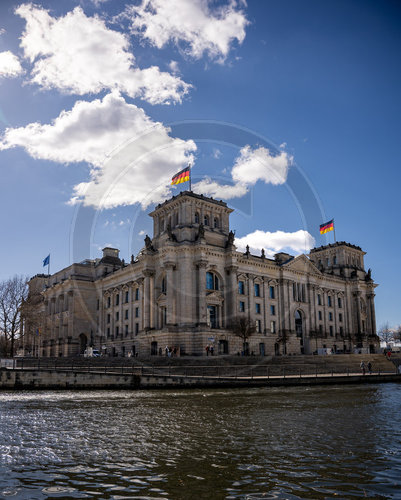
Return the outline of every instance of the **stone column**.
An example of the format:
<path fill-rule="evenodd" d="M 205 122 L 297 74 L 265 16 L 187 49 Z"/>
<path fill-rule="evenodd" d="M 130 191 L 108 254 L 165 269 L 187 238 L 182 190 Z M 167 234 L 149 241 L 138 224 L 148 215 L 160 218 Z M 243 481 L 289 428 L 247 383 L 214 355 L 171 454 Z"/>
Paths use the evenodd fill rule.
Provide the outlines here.
<path fill-rule="evenodd" d="M 174 300 L 175 290 L 173 276 L 173 272 L 176 266 L 172 263 L 166 263 L 164 267 L 165 267 L 166 273 L 167 298 L 167 310 L 166 325 L 172 325 L 175 323 L 174 310 Z"/>
<path fill-rule="evenodd" d="M 372 335 L 376 335 L 376 325 L 375 308 L 374 301 L 375 293 L 371 292 L 368 296 L 369 302 L 369 306 L 371 322 L 371 331 Z"/>
<path fill-rule="evenodd" d="M 198 288 L 197 292 L 198 306 L 198 322 L 200 326 L 206 326 L 207 320 L 206 295 L 206 272 L 207 260 L 200 260 L 196 262 L 198 274 Z"/>
<path fill-rule="evenodd" d="M 254 284 L 254 280 L 255 276 L 251 274 L 248 274 L 248 316 L 250 320 L 254 321 L 255 319 L 255 301 Z"/>
<path fill-rule="evenodd" d="M 154 274 L 150 271 L 145 269 L 144 273 L 143 296 L 143 326 L 144 330 L 150 329 L 151 325 L 151 298 L 150 294 L 151 290 L 151 276 Z"/>
<path fill-rule="evenodd" d="M 357 310 L 356 312 L 357 320 L 357 332 L 359 335 L 362 331 L 361 319 L 361 315 L 360 298 L 361 292 L 360 291 L 354 292 L 355 301 L 355 305 Z"/>
<path fill-rule="evenodd" d="M 231 265 L 225 268 L 225 269 L 228 276 L 226 284 L 225 307 L 225 325 L 226 329 L 235 319 L 237 314 L 237 291 L 238 287 L 237 274 L 238 266 L 235 265 Z"/>

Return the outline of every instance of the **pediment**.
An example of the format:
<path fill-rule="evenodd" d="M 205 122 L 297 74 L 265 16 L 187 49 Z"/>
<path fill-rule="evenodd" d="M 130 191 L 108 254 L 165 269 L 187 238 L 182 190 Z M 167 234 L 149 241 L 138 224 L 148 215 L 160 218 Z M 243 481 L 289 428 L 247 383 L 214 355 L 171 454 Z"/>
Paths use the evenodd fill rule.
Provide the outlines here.
<path fill-rule="evenodd" d="M 166 300 L 167 296 L 166 297 L 166 292 L 165 294 L 164 292 L 160 294 L 157 299 L 157 302 L 161 301 Z"/>
<path fill-rule="evenodd" d="M 319 270 L 310 260 L 307 256 L 303 254 L 296 257 L 290 261 L 282 265 L 282 267 L 287 269 L 299 272 L 315 274 L 323 274 Z"/>
<path fill-rule="evenodd" d="M 211 298 L 220 299 L 218 300 L 222 299 L 222 293 L 219 291 L 212 291 L 207 293 L 207 298 Z"/>

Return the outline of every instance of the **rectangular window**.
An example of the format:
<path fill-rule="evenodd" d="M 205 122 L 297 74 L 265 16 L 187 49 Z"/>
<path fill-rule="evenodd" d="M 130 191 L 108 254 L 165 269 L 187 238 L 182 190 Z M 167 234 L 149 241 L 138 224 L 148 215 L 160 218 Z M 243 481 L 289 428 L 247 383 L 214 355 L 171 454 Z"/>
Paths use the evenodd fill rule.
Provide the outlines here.
<path fill-rule="evenodd" d="M 255 283 L 254 286 L 254 291 L 255 297 L 260 297 L 260 285 L 257 283 Z"/>
<path fill-rule="evenodd" d="M 328 307 L 332 307 L 332 303 L 331 296 L 328 296 Z"/>
<path fill-rule="evenodd" d="M 341 308 L 342 308 L 342 301 L 341 297 L 338 297 L 338 307 Z"/>
<path fill-rule="evenodd" d="M 329 312 L 329 321 L 333 321 L 333 313 L 331 312 Z"/>
<path fill-rule="evenodd" d="M 323 329 L 321 323 L 319 326 L 319 333 L 322 334 Z"/>
<path fill-rule="evenodd" d="M 321 296 L 319 293 L 317 296 L 317 301 L 318 305 L 321 305 Z"/>
<path fill-rule="evenodd" d="M 275 290 L 274 286 L 270 286 L 269 289 L 269 295 L 271 299 L 274 299 L 275 297 Z"/>
<path fill-rule="evenodd" d="M 128 334 L 128 324 L 126 324 L 125 327 L 125 336 L 129 335 Z"/>
<path fill-rule="evenodd" d="M 109 308 L 111 305 L 111 299 L 110 295 L 107 299 L 107 307 Z"/>
<path fill-rule="evenodd" d="M 136 301 L 139 300 L 139 288 L 136 288 L 135 291 L 135 299 Z"/>
<path fill-rule="evenodd" d="M 271 321 L 270 324 L 271 333 L 273 334 L 276 333 L 276 321 Z"/>
<path fill-rule="evenodd" d="M 245 291 L 244 290 L 244 283 L 243 281 L 239 281 L 238 284 L 238 292 L 240 295 L 244 295 Z"/>
<path fill-rule="evenodd" d="M 271 315 L 275 315 L 276 314 L 275 309 L 275 305 L 271 305 L 270 308 L 270 313 Z"/>
<path fill-rule="evenodd" d="M 318 319 L 321 320 L 322 320 L 322 312 L 320 311 L 318 311 Z"/>
<path fill-rule="evenodd" d="M 344 335 L 344 331 L 342 326 L 340 326 L 340 335 L 343 336 Z"/>
<path fill-rule="evenodd" d="M 337 258 L 335 255 L 333 258 L 333 265 L 336 265 L 337 263 Z"/>
<path fill-rule="evenodd" d="M 117 325 L 115 328 L 115 336 L 117 337 L 119 334 L 119 328 Z"/>
<path fill-rule="evenodd" d="M 119 313 L 117 310 L 116 315 L 116 321 L 119 321 Z"/>
<path fill-rule="evenodd" d="M 343 317 L 342 313 L 339 313 L 339 322 L 342 322 L 343 321 Z"/>
<path fill-rule="evenodd" d="M 98 298 L 97 303 L 97 310 L 101 309 L 100 308 L 100 302 Z"/>
<path fill-rule="evenodd" d="M 118 293 L 115 298 L 115 305 L 119 305 L 119 301 L 120 297 Z"/>
<path fill-rule="evenodd" d="M 107 323 L 110 323 L 111 319 L 111 315 L 109 314 L 107 314 Z"/>
<path fill-rule="evenodd" d="M 261 307 L 260 303 L 255 303 L 255 310 L 256 314 L 260 314 L 261 312 Z"/>
<path fill-rule="evenodd" d="M 259 320 L 256 320 L 256 330 L 259 334 L 261 331 L 261 320 L 257 319 Z"/>
<path fill-rule="evenodd" d="M 110 327 L 108 327 L 107 330 L 107 337 L 110 337 Z"/>
<path fill-rule="evenodd" d="M 135 309 L 135 317 L 138 318 L 139 316 L 139 309 L 137 306 Z"/>
<path fill-rule="evenodd" d="M 241 312 L 245 312 L 245 302 L 241 301 L 239 303 L 239 311 Z"/>
<path fill-rule="evenodd" d="M 129 291 L 126 291 L 125 294 L 125 303 L 128 303 L 129 301 Z"/>
<path fill-rule="evenodd" d="M 333 336 L 333 327 L 331 324 L 329 328 L 330 336 Z"/>
<path fill-rule="evenodd" d="M 125 319 L 128 319 L 129 317 L 129 312 L 127 308 L 125 311 Z"/>
<path fill-rule="evenodd" d="M 137 335 L 139 332 L 139 323 L 135 323 L 135 334 Z"/>
<path fill-rule="evenodd" d="M 365 320 L 362 320 L 362 331 L 365 332 Z"/>

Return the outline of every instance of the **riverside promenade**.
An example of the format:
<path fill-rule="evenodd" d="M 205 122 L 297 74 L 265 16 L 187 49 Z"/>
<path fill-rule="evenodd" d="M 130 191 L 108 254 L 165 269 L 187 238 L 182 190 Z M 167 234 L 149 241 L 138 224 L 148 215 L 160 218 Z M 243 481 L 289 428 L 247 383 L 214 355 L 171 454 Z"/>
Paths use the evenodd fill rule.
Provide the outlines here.
<path fill-rule="evenodd" d="M 213 387 L 264 387 L 378 383 L 401 381 L 397 360 L 389 361 L 382 355 L 335 355 L 325 356 L 243 357 L 175 358 L 154 358 L 144 360 L 119 358 L 93 359 L 26 359 L 8 360 L 8 368 L 0 369 L 0 390 L 79 389 L 147 389 Z M 361 374 L 360 363 L 362 359 L 366 364 L 370 361 L 372 365 L 372 373 Z"/>

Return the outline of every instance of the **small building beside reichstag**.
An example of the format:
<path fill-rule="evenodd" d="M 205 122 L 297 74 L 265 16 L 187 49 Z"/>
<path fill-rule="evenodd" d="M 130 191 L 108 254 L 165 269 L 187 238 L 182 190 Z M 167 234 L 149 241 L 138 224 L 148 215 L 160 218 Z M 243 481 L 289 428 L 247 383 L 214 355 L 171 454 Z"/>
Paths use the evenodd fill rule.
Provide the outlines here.
<path fill-rule="evenodd" d="M 309 255 L 292 256 L 286 253 L 277 253 L 273 259 L 266 258 L 263 251 L 259 256 L 236 251 L 234 234 L 229 225 L 230 209 L 226 203 L 188 191 L 184 191 L 156 207 L 150 215 L 153 219 L 153 238 L 145 237 L 145 246 L 136 258 L 132 256 L 129 264 L 121 260 L 117 248 L 104 248 L 102 258 L 75 263 L 51 276 L 38 275 L 29 280 L 30 296 L 24 319 L 24 354 L 35 356 L 78 356 L 90 345 L 106 356 L 151 355 L 164 355 L 166 346 L 176 348 L 180 355 L 203 355 L 206 345 L 213 345 L 215 354 L 236 354 L 244 350 L 243 341 L 232 333 L 231 326 L 239 317 L 247 317 L 257 330 L 248 340 L 245 350 L 256 355 L 310 354 L 324 347 L 339 352 L 354 352 L 355 348 L 376 352 L 379 346 L 376 331 L 374 292 L 376 285 L 364 267 L 364 253 L 360 247 L 342 241 L 312 249 Z"/>

